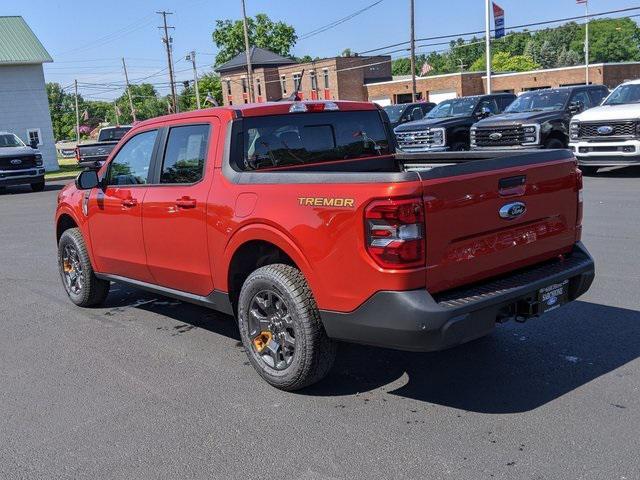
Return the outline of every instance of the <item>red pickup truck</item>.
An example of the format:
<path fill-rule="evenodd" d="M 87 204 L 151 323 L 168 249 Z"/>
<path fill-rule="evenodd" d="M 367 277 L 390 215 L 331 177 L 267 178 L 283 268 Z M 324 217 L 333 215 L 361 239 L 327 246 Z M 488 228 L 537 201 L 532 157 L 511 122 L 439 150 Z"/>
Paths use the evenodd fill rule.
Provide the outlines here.
<path fill-rule="evenodd" d="M 233 106 L 178 114 L 145 121 L 129 131 L 99 171 L 86 171 L 59 193 L 55 217 L 60 275 L 70 300 L 82 307 L 98 306 L 107 296 L 111 282 L 119 282 L 236 316 L 241 338 L 252 365 L 267 382 L 281 389 L 294 390 L 310 385 L 325 376 L 334 362 L 336 340 L 414 351 L 440 350 L 484 336 L 494 329 L 496 322 L 538 316 L 580 296 L 589 288 L 594 276 L 594 262 L 581 242 L 582 176 L 569 150 L 529 152 L 470 152 L 395 154 L 395 141 L 385 112 L 370 103 L 309 101 Z"/>

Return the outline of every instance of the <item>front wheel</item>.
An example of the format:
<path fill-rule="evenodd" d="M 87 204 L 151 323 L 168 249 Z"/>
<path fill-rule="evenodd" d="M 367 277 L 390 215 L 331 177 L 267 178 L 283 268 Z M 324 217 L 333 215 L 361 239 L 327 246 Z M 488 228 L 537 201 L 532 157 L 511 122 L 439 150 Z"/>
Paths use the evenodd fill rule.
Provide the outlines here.
<path fill-rule="evenodd" d="M 109 292 L 111 282 L 98 279 L 94 273 L 82 234 L 78 228 L 65 230 L 59 241 L 58 248 L 58 264 L 61 277 L 64 287 L 69 297 L 74 304 L 83 307 L 97 306 L 103 303 Z"/>
<path fill-rule="evenodd" d="M 45 188 L 45 181 L 43 180 L 38 182 L 37 182 L 30 185 L 33 192 L 40 192 L 44 190 Z"/>
<path fill-rule="evenodd" d="M 243 345 L 251 363 L 261 377 L 274 387 L 289 391 L 297 390 L 317 382 L 324 378 L 331 368 L 335 358 L 336 350 L 335 342 L 328 338 L 321 322 L 319 312 L 306 280 L 300 271 L 294 267 L 283 264 L 272 264 L 260 268 L 251 273 L 242 286 L 238 302 L 238 319 L 240 333 Z"/>

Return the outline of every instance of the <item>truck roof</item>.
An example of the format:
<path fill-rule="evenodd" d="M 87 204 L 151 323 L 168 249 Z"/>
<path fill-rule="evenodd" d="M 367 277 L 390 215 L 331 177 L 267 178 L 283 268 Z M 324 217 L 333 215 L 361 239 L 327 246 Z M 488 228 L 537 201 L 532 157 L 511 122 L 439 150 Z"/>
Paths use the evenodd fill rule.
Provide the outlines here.
<path fill-rule="evenodd" d="M 338 111 L 377 110 L 378 108 L 375 103 L 370 102 L 348 101 L 305 100 L 303 101 L 285 101 L 258 103 L 252 103 L 220 107 L 216 107 L 173 114 L 157 117 L 140 122 L 136 127 L 177 120 L 184 118 L 193 118 L 206 117 L 215 112 L 224 112 L 235 117 L 252 117 L 289 114 L 291 108 L 294 104 L 315 105 L 321 104 L 325 105 L 330 104 L 336 105 Z"/>

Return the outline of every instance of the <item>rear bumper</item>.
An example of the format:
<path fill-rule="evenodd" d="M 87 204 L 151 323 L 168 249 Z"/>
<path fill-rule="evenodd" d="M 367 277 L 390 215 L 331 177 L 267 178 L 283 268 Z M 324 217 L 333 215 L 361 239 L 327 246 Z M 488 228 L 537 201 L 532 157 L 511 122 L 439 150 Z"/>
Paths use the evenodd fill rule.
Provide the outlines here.
<path fill-rule="evenodd" d="M 0 170 L 0 186 L 22 185 L 25 184 L 38 183 L 44 181 L 44 177 L 45 171 L 44 167 L 35 167 L 23 170 Z"/>
<path fill-rule="evenodd" d="M 108 157 L 104 156 L 105 157 L 99 157 L 81 158 L 78 164 L 80 167 L 92 169 L 100 169 Z"/>
<path fill-rule="evenodd" d="M 503 319 L 514 311 L 516 305 L 528 302 L 535 298 L 539 289 L 569 279 L 569 300 L 574 300 L 587 291 L 593 280 L 595 272 L 593 259 L 581 243 L 577 243 L 571 255 L 562 261 L 556 260 L 532 267 L 480 284 L 432 296 L 425 290 L 399 291 L 384 291 L 376 293 L 357 309 L 347 313 L 328 311 L 321 311 L 321 317 L 328 336 L 338 340 L 410 351 L 436 351 L 452 347 L 486 335 L 494 329 L 496 321 Z"/>

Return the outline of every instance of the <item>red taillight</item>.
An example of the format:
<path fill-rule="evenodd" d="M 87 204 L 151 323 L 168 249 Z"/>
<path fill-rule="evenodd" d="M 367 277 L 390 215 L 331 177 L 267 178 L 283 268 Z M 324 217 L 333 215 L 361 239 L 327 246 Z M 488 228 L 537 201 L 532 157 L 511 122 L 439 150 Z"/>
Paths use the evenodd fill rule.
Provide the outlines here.
<path fill-rule="evenodd" d="M 80 152 L 78 147 L 76 147 L 75 150 L 75 157 L 78 162 L 80 161 Z"/>
<path fill-rule="evenodd" d="M 374 201 L 365 209 L 366 237 L 366 243 L 367 251 L 380 266 L 394 269 L 423 267 L 425 262 L 424 227 L 424 212 L 421 199 L 403 199 L 401 200 L 390 200 Z"/>
<path fill-rule="evenodd" d="M 578 202 L 577 205 L 576 228 L 576 242 L 581 240 L 582 225 L 583 215 L 583 175 L 582 171 L 578 168 L 576 168 L 577 198 Z"/>

